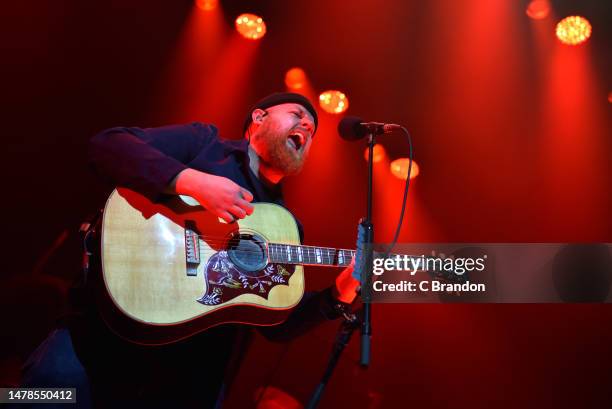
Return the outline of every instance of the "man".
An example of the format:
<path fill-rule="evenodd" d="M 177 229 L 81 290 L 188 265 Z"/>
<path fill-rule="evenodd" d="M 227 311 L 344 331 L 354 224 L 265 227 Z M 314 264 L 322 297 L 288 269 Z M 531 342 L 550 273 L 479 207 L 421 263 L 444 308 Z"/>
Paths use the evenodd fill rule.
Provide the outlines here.
<path fill-rule="evenodd" d="M 152 201 L 162 203 L 173 194 L 187 195 L 196 199 L 204 208 L 228 222 L 247 217 L 253 210 L 252 202 L 270 202 L 284 205 L 280 183 L 287 176 L 296 174 L 301 170 L 308 155 L 318 123 L 317 113 L 311 103 L 302 95 L 291 93 L 277 93 L 262 99 L 250 111 L 244 126 L 244 139 L 240 141 L 220 140 L 215 126 L 198 123 L 149 129 L 131 128 L 113 128 L 96 135 L 92 140 L 90 152 L 91 163 L 95 171 L 115 185 L 129 188 L 146 196 Z M 123 403 L 134 407 L 213 407 L 222 400 L 224 391 L 244 349 L 244 340 L 248 335 L 246 326 L 226 325 L 210 329 L 185 341 L 161 347 L 146 347 L 128 343 L 110 332 L 100 320 L 93 305 L 86 303 L 81 314 L 70 323 L 72 337 L 79 357 L 89 376 L 94 400 L 99 407 L 113 407 Z M 301 334 L 319 323 L 339 317 L 341 310 L 355 298 L 357 283 L 351 276 L 352 266 L 340 273 L 335 286 L 315 294 L 307 294 L 284 324 L 259 330 L 270 339 L 285 340 Z"/>
<path fill-rule="evenodd" d="M 245 136 L 247 144 L 249 170 L 267 187 L 277 186 L 284 177 L 296 174 L 301 170 L 310 149 L 316 126 L 315 120 L 316 114 L 310 103 L 298 94 L 282 94 L 268 97 L 258 104 L 252 111 L 245 124 Z M 170 192 L 179 194 L 190 195 L 196 199 L 209 211 L 229 222 L 237 218 L 241 219 L 252 213 L 253 207 L 249 204 L 254 198 L 251 192 L 226 177 L 220 177 L 188 167 L 179 173 L 170 184 Z"/>

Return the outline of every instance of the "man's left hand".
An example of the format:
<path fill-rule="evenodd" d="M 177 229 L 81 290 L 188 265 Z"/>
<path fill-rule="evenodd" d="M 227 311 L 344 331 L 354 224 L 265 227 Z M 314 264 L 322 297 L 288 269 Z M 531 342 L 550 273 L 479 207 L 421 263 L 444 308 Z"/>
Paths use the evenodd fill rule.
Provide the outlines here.
<path fill-rule="evenodd" d="M 349 304 L 353 302 L 356 297 L 360 282 L 354 278 L 352 276 L 355 261 L 353 257 L 350 264 L 336 277 L 335 283 L 334 294 L 337 299 L 342 302 Z"/>

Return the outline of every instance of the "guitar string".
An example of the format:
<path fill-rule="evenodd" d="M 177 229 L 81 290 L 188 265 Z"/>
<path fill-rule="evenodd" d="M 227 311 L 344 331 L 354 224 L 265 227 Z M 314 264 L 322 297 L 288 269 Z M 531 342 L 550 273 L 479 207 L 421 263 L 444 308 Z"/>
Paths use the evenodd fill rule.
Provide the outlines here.
<path fill-rule="evenodd" d="M 336 266 L 341 267 L 345 267 L 349 265 L 350 261 L 348 263 L 342 262 L 333 263 L 333 261 L 338 261 L 338 257 L 331 257 L 321 256 L 323 263 L 305 263 L 308 265 L 321 265 L 334 267 Z M 278 263 L 283 262 L 288 264 L 292 264 L 303 265 L 303 260 L 299 262 L 297 258 L 292 260 L 288 260 L 287 258 L 283 258 L 276 260 L 278 254 L 273 254 L 269 253 L 272 257 L 268 260 Z M 200 250 L 200 254 L 215 254 L 219 252 L 212 249 L 205 249 L 201 251 Z M 254 253 L 261 254 L 261 252 L 255 251 L 239 251 L 242 253 Z M 324 258 L 330 259 L 331 262 L 325 262 Z M 437 271 L 434 269 L 432 270 L 418 270 L 421 271 Z M 285 257 L 282 253 L 280 256 Z M 305 261 L 313 261 L 311 259 Z"/>
<path fill-rule="evenodd" d="M 274 251 L 283 254 L 287 254 L 286 247 L 287 246 L 294 248 L 300 248 L 310 256 L 311 255 L 317 256 L 317 250 L 320 250 L 319 256 L 329 257 L 330 254 L 335 254 L 337 257 L 340 252 L 345 253 L 349 253 L 352 257 L 356 252 L 356 250 L 334 248 L 330 247 L 321 247 L 305 245 L 299 245 L 280 243 L 268 243 L 267 249 L 271 249 L 270 245 L 275 246 L 275 250 L 268 250 L 269 253 Z M 220 239 L 218 240 L 204 240 L 205 243 L 208 244 L 212 252 L 216 252 L 227 249 L 225 247 L 220 250 L 215 250 L 212 246 L 225 246 L 230 241 Z M 262 250 L 235 249 L 243 253 L 256 253 L 260 254 Z M 412 255 L 404 255 L 408 257 L 419 258 L 422 256 Z M 397 254 L 391 254 L 392 256 L 405 256 Z M 201 251 L 208 251 L 207 248 Z M 299 256 L 299 252 L 294 252 Z M 197 236 L 201 238 L 205 236 Z"/>
<path fill-rule="evenodd" d="M 196 233 L 195 237 L 202 238 L 206 243 L 224 244 L 229 242 L 233 239 L 224 236 L 210 235 L 197 235 Z M 266 243 L 273 245 L 286 246 L 286 245 L 304 248 L 321 249 L 326 249 L 338 251 L 348 251 L 353 252 L 356 250 L 345 249 L 341 249 L 330 247 L 323 247 L 307 245 L 297 244 L 273 243 Z"/>
<path fill-rule="evenodd" d="M 356 250 L 309 246 L 278 243 L 268 243 L 278 247 L 273 248 L 267 247 L 269 253 L 276 253 L 282 256 L 287 255 L 286 246 L 290 246 L 294 248 L 301 248 L 307 252 L 302 254 L 302 256 L 305 254 L 309 256 L 319 256 L 329 258 L 330 255 L 334 255 L 338 257 L 340 252 L 345 253 L 349 253 L 352 257 L 356 252 Z M 210 246 L 211 241 L 205 241 L 206 244 L 209 244 L 209 249 L 200 250 L 203 252 L 207 251 L 212 252 L 227 250 L 226 246 L 221 249 L 217 250 L 212 246 Z M 236 251 L 243 253 L 252 253 L 261 254 L 263 250 L 233 249 Z M 407 255 L 391 254 L 391 256 L 395 256 L 421 258 L 421 255 Z M 228 242 L 216 242 L 216 245 L 224 245 Z M 296 251 L 291 254 L 296 254 L 296 258 L 300 253 Z M 318 249 L 322 250 L 317 254 Z"/>
<path fill-rule="evenodd" d="M 338 255 L 321 254 L 318 256 L 315 254 L 307 254 L 306 257 L 309 260 L 299 260 L 299 256 L 293 257 L 289 259 L 285 252 L 280 250 L 276 252 L 272 251 L 268 251 L 268 260 L 275 262 L 282 262 L 290 264 L 304 264 L 304 261 L 313 261 L 313 256 L 315 259 L 320 256 L 321 262 L 307 263 L 305 264 L 312 265 L 341 266 L 348 266 L 352 257 L 344 259 L 349 262 L 344 261 L 340 262 Z M 252 250 L 237 250 L 241 254 L 247 254 L 249 255 L 254 254 L 261 255 L 262 251 Z M 200 254 L 215 254 L 220 251 L 210 248 L 208 249 L 200 250 Z M 356 252 L 353 250 L 343 250 L 352 253 Z M 305 258 L 303 253 L 301 258 Z M 338 261 L 335 264 L 334 261 Z"/>
<path fill-rule="evenodd" d="M 247 253 L 258 254 L 262 254 L 264 251 L 253 250 L 237 249 L 233 250 L 237 252 L 243 254 Z M 333 254 L 337 253 L 322 253 L 318 255 L 315 253 L 306 254 L 309 257 L 313 257 L 319 256 L 329 258 Z M 280 256 L 287 255 L 288 258 L 287 252 L 278 250 L 275 250 L 266 252 L 275 255 L 282 255 Z M 204 249 L 200 252 L 209 252 L 213 253 L 226 250 L 227 249 L 223 249 L 217 250 L 211 247 L 210 249 Z M 295 258 L 297 259 L 300 255 L 298 253 Z M 293 254 L 291 254 L 291 258 L 294 258 Z M 303 252 L 302 256 L 306 255 Z"/>
<path fill-rule="evenodd" d="M 273 246 L 279 246 L 281 253 L 286 251 L 285 247 L 290 246 L 293 248 L 300 248 L 303 250 L 310 252 L 314 251 L 316 255 L 317 250 L 328 253 L 331 252 L 337 253 L 341 252 L 355 254 L 356 250 L 328 247 L 307 245 L 297 244 L 275 243 L 266 242 L 266 247 Z M 199 235 L 197 234 L 191 237 L 197 237 L 209 245 L 218 246 L 224 246 L 231 242 L 233 239 L 224 236 L 208 235 Z M 245 252 L 251 251 L 257 253 L 261 252 L 258 250 L 239 250 Z M 406 255 L 408 257 L 420 258 L 420 256 L 414 255 Z M 400 254 L 391 254 L 392 257 Z M 404 255 L 399 255 L 403 257 Z"/>
<path fill-rule="evenodd" d="M 303 245 L 297 245 L 281 243 L 268 243 L 266 247 L 271 248 L 269 247 L 273 246 L 281 251 L 286 252 L 286 247 L 289 246 L 293 249 L 301 249 L 302 251 L 315 252 L 319 251 L 327 253 L 332 252 L 347 252 L 354 253 L 356 250 L 344 249 L 340 249 L 324 247 L 309 246 Z M 220 247 L 229 244 L 229 241 L 217 240 L 202 240 L 207 244 L 211 246 L 218 246 Z M 257 252 L 259 250 L 253 250 Z"/>
<path fill-rule="evenodd" d="M 271 246 L 270 245 L 282 247 L 280 251 L 285 251 L 284 247 L 289 246 L 296 248 L 300 248 L 304 250 L 311 251 L 315 251 L 319 250 L 327 252 L 329 251 L 338 252 L 348 252 L 352 254 L 356 252 L 356 250 L 321 246 L 317 246 L 298 244 L 293 244 L 270 242 L 266 242 L 267 246 Z M 208 244 L 219 245 L 225 245 L 229 243 L 233 239 L 224 236 L 210 235 L 199 235 L 197 234 L 193 236 L 201 239 Z M 416 255 L 406 255 L 409 257 L 421 257 Z M 260 251 L 254 250 L 255 253 Z M 390 255 L 394 256 L 397 254 L 392 254 Z"/>
<path fill-rule="evenodd" d="M 299 263 L 297 259 L 295 261 L 286 259 L 274 260 L 273 257 L 267 260 L 274 264 L 280 264 L 303 265 L 317 265 L 331 267 L 347 267 L 351 263 L 332 263 L 337 260 L 337 258 L 333 258 L 332 262 L 327 262 L 323 261 L 322 263 L 304 263 L 302 259 Z M 211 249 L 206 249 L 199 252 L 202 254 L 215 254 L 219 252 L 217 250 Z M 430 270 L 421 269 L 417 271 L 424 272 L 438 272 L 436 269 Z M 260 254 L 260 252 L 254 251 L 250 252 Z M 240 251 L 243 253 L 246 251 Z"/>
<path fill-rule="evenodd" d="M 357 250 L 346 249 L 342 249 L 330 247 L 322 247 L 306 245 L 302 245 L 279 243 L 267 243 L 268 246 L 272 245 L 282 247 L 290 246 L 296 248 L 300 248 L 307 251 L 315 251 L 319 250 L 327 252 L 331 251 L 338 252 L 348 252 L 353 253 Z M 219 236 L 205 235 L 194 235 L 201 239 L 208 244 L 217 245 L 224 245 L 229 243 L 233 239 Z M 283 251 L 286 249 L 282 248 L 281 250 Z M 257 249 L 253 251 L 258 252 Z"/>
<path fill-rule="evenodd" d="M 321 257 L 322 263 L 314 263 L 315 265 L 320 264 L 333 265 L 331 266 L 339 265 L 348 266 L 350 263 L 350 259 L 353 258 L 346 257 L 345 260 L 349 260 L 348 264 L 344 262 L 333 263 L 333 261 L 339 260 L 339 257 L 325 254 L 326 255 L 322 254 L 319 256 L 313 253 L 309 254 L 302 254 L 302 259 L 307 258 L 306 262 L 307 261 L 312 261 L 318 257 Z M 299 256 L 293 257 L 289 259 L 286 253 L 278 251 L 270 251 L 266 252 L 271 256 L 269 259 L 277 259 L 280 261 L 291 262 L 299 260 Z M 261 251 L 251 250 L 236 250 L 241 254 L 256 255 L 260 255 L 263 253 Z M 212 248 L 206 249 L 200 250 L 200 254 L 214 254 L 220 252 Z M 300 264 L 305 260 L 301 260 L 301 262 L 295 264 Z M 329 263 L 324 260 L 329 260 Z"/>
<path fill-rule="evenodd" d="M 267 243 L 267 249 L 271 246 L 278 246 L 277 252 L 286 253 L 286 246 L 289 246 L 293 248 L 299 248 L 317 257 L 317 250 L 320 250 L 320 255 L 328 257 L 329 253 L 337 254 L 341 252 L 344 253 L 350 253 L 352 257 L 357 250 L 335 248 L 331 247 L 322 247 L 307 245 L 302 245 L 279 243 Z M 210 246 L 224 246 L 229 243 L 232 239 L 226 237 L 210 235 L 197 235 L 193 235 L 201 239 Z M 249 250 L 243 249 L 238 251 L 242 253 L 247 253 L 249 252 L 261 254 L 261 250 Z M 419 257 L 421 256 L 407 255 L 409 257 Z M 391 255 L 395 257 L 395 254 Z"/>
<path fill-rule="evenodd" d="M 287 254 L 286 246 L 290 246 L 292 249 L 301 249 L 303 255 L 305 253 L 317 255 L 317 253 L 327 255 L 329 254 L 348 253 L 352 254 L 356 252 L 355 250 L 321 247 L 298 245 L 279 243 L 270 243 L 265 247 L 271 251 L 275 251 Z M 209 245 L 209 247 L 213 248 L 217 246 L 226 249 L 226 245 L 229 244 L 228 241 L 218 240 L 217 241 L 211 240 L 204 240 L 205 243 Z M 260 253 L 261 250 L 235 249 L 242 252 L 249 252 Z M 299 255 L 299 251 L 295 250 L 291 252 Z"/>
<path fill-rule="evenodd" d="M 267 253 L 272 256 L 270 259 L 274 259 L 278 258 L 282 261 L 294 261 L 289 259 L 286 250 L 286 246 L 290 246 L 294 248 L 300 248 L 303 250 L 301 257 L 311 260 L 320 257 L 323 263 L 315 263 L 315 265 L 320 264 L 325 264 L 333 266 L 338 265 L 346 266 L 349 265 L 339 261 L 335 265 L 332 261 L 340 259 L 339 254 L 348 252 L 351 259 L 356 250 L 329 248 L 331 247 L 320 247 L 304 245 L 298 245 L 279 243 L 268 243 L 268 249 Z M 219 237 L 221 236 L 204 235 L 194 235 L 199 238 L 209 237 L 209 240 L 204 240 L 206 244 L 213 245 L 226 245 L 231 239 Z M 259 250 L 253 250 L 241 249 L 237 250 L 242 254 L 256 254 L 260 255 L 263 252 Z M 212 248 L 199 249 L 201 254 L 211 253 L 216 253 L 220 250 L 216 250 Z M 296 250 L 295 260 L 298 261 L 301 255 Z M 329 259 L 329 264 L 322 259 Z M 317 249 L 321 251 L 317 255 Z M 350 258 L 344 256 L 341 258 Z M 271 244 L 274 248 L 270 247 Z"/>
<path fill-rule="evenodd" d="M 330 247 L 321 247 L 306 245 L 301 245 L 278 243 L 267 243 L 268 253 L 278 252 L 283 257 L 287 254 L 286 250 L 286 246 L 289 246 L 293 248 L 299 248 L 306 252 L 307 257 L 324 257 L 328 258 L 333 254 L 334 258 L 338 258 L 339 253 L 349 253 L 351 258 L 356 252 L 356 250 L 334 248 Z M 230 242 L 230 238 L 208 235 L 195 235 L 211 247 L 214 246 L 224 246 Z M 261 254 L 261 250 L 238 249 L 239 253 L 248 253 Z M 220 251 L 213 248 L 209 249 L 199 250 L 204 251 L 216 252 Z M 271 249 L 270 245 L 275 246 L 276 250 L 269 250 Z M 296 257 L 299 257 L 299 252 L 296 251 Z M 406 255 L 409 257 L 419 257 L 412 255 Z M 318 255 L 316 250 L 320 250 Z M 301 256 L 305 256 L 303 252 Z"/>
<path fill-rule="evenodd" d="M 351 258 L 356 252 L 356 250 L 334 248 L 332 247 L 322 247 L 306 245 L 300 245 L 280 243 L 267 243 L 267 248 L 270 249 L 269 245 L 278 246 L 277 253 L 281 253 L 281 257 L 286 257 L 286 246 L 290 246 L 293 248 L 300 248 L 304 251 L 306 251 L 306 255 L 310 258 L 311 256 L 325 258 L 330 258 L 330 252 L 334 255 L 333 259 L 337 259 L 340 252 L 345 253 L 349 253 Z M 204 242 L 210 245 L 219 246 L 228 244 L 233 239 L 223 236 L 208 235 L 198 234 L 193 235 L 204 241 Z M 243 254 L 248 253 L 261 254 L 261 250 L 254 250 L 240 249 L 239 252 Z M 206 252 L 215 253 L 219 251 L 211 248 L 210 250 L 206 249 L 199 251 L 202 252 Z M 299 258 L 299 252 L 297 252 L 296 257 Z M 276 252 L 273 250 L 267 252 L 270 253 Z M 317 250 L 320 250 L 320 254 L 317 254 Z M 275 256 L 279 254 L 272 254 Z"/>
<path fill-rule="evenodd" d="M 279 254 L 272 254 L 272 251 L 267 253 L 273 256 L 268 260 L 274 263 L 281 264 L 283 263 L 299 265 L 316 265 L 336 267 L 346 267 L 351 263 L 341 263 L 338 261 L 337 263 L 333 263 L 333 261 L 337 261 L 339 257 L 328 257 L 321 255 L 322 263 L 304 263 L 303 260 L 299 262 L 293 262 L 293 260 L 284 259 L 276 260 L 272 260 Z M 200 254 L 215 254 L 219 252 L 211 248 L 208 249 L 200 250 Z M 261 254 L 261 251 L 241 250 L 240 249 L 240 253 L 252 253 Z M 435 271 L 437 270 L 418 270 L 428 272 Z M 330 262 L 325 262 L 324 258 L 330 259 Z M 354 252 L 354 250 L 344 250 L 342 251 Z M 281 254 L 281 257 L 285 257 L 285 255 Z M 299 261 L 296 258 L 295 261 Z M 305 260 L 308 261 L 313 261 L 311 260 Z"/>

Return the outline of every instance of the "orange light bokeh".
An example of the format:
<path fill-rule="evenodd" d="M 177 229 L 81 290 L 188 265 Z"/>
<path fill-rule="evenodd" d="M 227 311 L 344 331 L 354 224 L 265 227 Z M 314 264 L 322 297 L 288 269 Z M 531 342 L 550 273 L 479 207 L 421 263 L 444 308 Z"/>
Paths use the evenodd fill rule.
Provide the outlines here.
<path fill-rule="evenodd" d="M 390 170 L 393 175 L 399 179 L 406 180 L 408 174 L 409 162 L 409 158 L 401 158 L 395 160 L 391 162 L 390 166 Z M 410 175 L 410 179 L 414 179 L 419 173 L 419 167 L 413 159 L 412 166 Z"/>
<path fill-rule="evenodd" d="M 265 23 L 262 18 L 256 15 L 248 13 L 244 13 L 237 17 L 235 24 L 236 30 L 244 37 L 251 40 L 257 40 L 261 38 L 265 35 L 266 31 L 266 27 Z"/>
<path fill-rule="evenodd" d="M 386 154 L 385 148 L 381 145 L 377 144 L 375 144 L 373 150 L 373 163 L 379 163 L 385 158 Z M 367 147 L 364 152 L 364 158 L 367 163 L 369 156 L 369 150 Z"/>
<path fill-rule="evenodd" d="M 306 82 L 306 75 L 304 70 L 298 67 L 295 67 L 288 70 L 285 76 L 285 82 L 286 86 L 290 89 L 301 89 L 305 86 Z"/>
<path fill-rule="evenodd" d="M 271 386 L 259 387 L 254 394 L 254 401 L 259 401 L 257 408 L 265 409 L 266 408 L 275 408 L 298 409 L 302 407 L 302 404 L 294 397 L 282 389 Z"/>
<path fill-rule="evenodd" d="M 349 103 L 348 99 L 344 93 L 340 91 L 336 90 L 329 90 L 320 94 L 319 99 L 319 103 L 322 109 L 326 112 L 334 114 L 338 114 L 344 112 L 348 109 Z"/>
<path fill-rule="evenodd" d="M 579 16 L 570 16 L 561 20 L 556 27 L 556 34 L 558 39 L 563 43 L 569 45 L 578 45 L 588 40 L 591 36 L 592 28 L 589 22 L 586 18 Z"/>
<path fill-rule="evenodd" d="M 526 10 L 526 14 L 531 18 L 537 20 L 543 19 L 549 16 L 551 7 L 549 0 L 532 0 L 529 4 Z"/>
<path fill-rule="evenodd" d="M 210 11 L 216 9 L 218 5 L 218 0 L 196 0 L 196 4 L 199 9 L 206 11 Z"/>

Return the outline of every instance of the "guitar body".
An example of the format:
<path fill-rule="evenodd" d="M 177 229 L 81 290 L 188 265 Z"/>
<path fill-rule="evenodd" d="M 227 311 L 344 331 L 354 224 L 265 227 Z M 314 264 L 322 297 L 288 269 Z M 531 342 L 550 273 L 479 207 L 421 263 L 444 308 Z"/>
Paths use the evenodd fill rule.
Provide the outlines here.
<path fill-rule="evenodd" d="M 268 203 L 255 203 L 254 214 L 229 225 L 206 211 L 189 197 L 175 197 L 167 203 L 155 204 L 136 192 L 121 188 L 112 193 L 106 204 L 102 221 L 101 250 L 102 282 L 99 286 L 98 299 L 103 318 L 113 331 L 132 342 L 152 345 L 169 343 L 188 337 L 211 327 L 225 323 L 243 323 L 255 325 L 272 325 L 282 322 L 304 294 L 304 275 L 302 266 L 293 264 L 269 264 L 267 244 L 272 242 L 290 245 L 300 245 L 300 238 L 296 223 L 292 215 L 283 207 Z"/>

